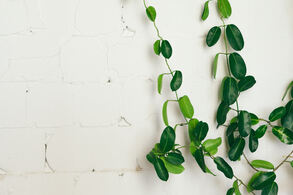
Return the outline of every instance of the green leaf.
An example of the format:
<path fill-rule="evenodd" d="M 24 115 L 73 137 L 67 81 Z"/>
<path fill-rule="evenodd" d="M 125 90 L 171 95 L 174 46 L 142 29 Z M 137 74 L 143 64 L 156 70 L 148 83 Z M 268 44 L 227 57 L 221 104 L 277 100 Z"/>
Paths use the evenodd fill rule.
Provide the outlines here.
<path fill-rule="evenodd" d="M 238 160 L 243 153 L 243 152 L 245 145 L 245 140 L 242 138 L 237 138 L 235 141 L 235 142 L 230 149 L 228 153 L 228 156 L 231 161 L 235 161 Z"/>
<path fill-rule="evenodd" d="M 191 141 L 196 141 L 195 134 L 195 129 L 199 121 L 196 119 L 191 119 L 188 124 L 188 127 L 189 137 Z M 198 147 L 200 143 L 198 142 L 195 143 Z"/>
<path fill-rule="evenodd" d="M 195 138 L 196 140 L 194 141 L 198 141 L 201 142 L 206 136 L 208 132 L 208 130 L 209 128 L 207 123 L 200 121 L 197 125 L 194 132 L 195 134 Z"/>
<path fill-rule="evenodd" d="M 153 45 L 153 49 L 156 55 L 160 55 L 161 51 L 161 45 L 160 47 L 161 43 L 161 40 L 159 40 L 155 41 L 155 43 Z"/>
<path fill-rule="evenodd" d="M 253 191 L 254 190 L 251 185 L 254 180 L 263 172 L 260 171 L 258 172 L 257 172 L 254 174 L 253 175 L 249 181 L 247 185 L 247 190 L 249 193 Z"/>
<path fill-rule="evenodd" d="M 293 98 L 293 86 L 291 89 L 291 98 Z"/>
<path fill-rule="evenodd" d="M 175 71 L 175 73 L 171 81 L 170 86 L 170 87 L 172 91 L 176 91 L 181 87 L 182 83 L 182 75 L 181 71 Z"/>
<path fill-rule="evenodd" d="M 252 153 L 256 151 L 258 147 L 258 139 L 255 135 L 255 131 L 251 129 L 251 132 L 249 138 L 249 148 Z"/>
<path fill-rule="evenodd" d="M 251 124 L 251 125 L 255 125 L 259 123 L 259 119 L 255 114 L 251 113 L 250 112 Z"/>
<path fill-rule="evenodd" d="M 227 114 L 229 111 L 230 110 L 229 105 L 226 104 L 226 102 L 222 101 L 218 108 L 217 113 L 216 119 L 217 119 L 218 126 L 219 126 L 225 123 L 226 121 Z"/>
<path fill-rule="evenodd" d="M 231 15 L 232 11 L 231 6 L 228 0 L 218 0 L 218 9 L 222 17 L 223 16 L 225 18 L 229 18 Z"/>
<path fill-rule="evenodd" d="M 168 59 L 172 56 L 172 48 L 169 42 L 170 41 L 164 40 L 163 39 L 161 46 L 161 52 L 164 57 Z"/>
<path fill-rule="evenodd" d="M 234 77 L 240 80 L 241 79 L 245 77 L 246 73 L 246 65 L 242 57 L 237 53 L 235 52 L 229 55 L 229 63 L 231 71 Z"/>
<path fill-rule="evenodd" d="M 156 158 L 154 162 L 154 164 L 155 170 L 159 178 L 164 181 L 167 181 L 169 177 L 168 171 L 165 166 L 163 161 L 161 159 L 157 158 Z"/>
<path fill-rule="evenodd" d="M 154 164 L 156 156 L 155 155 L 152 151 L 146 155 L 146 158 L 150 163 Z"/>
<path fill-rule="evenodd" d="M 286 113 L 286 108 L 284 107 L 279 107 L 275 109 L 270 113 L 269 118 L 269 120 L 272 122 L 277 120 L 283 117 Z"/>
<path fill-rule="evenodd" d="M 256 82 L 255 78 L 252 76 L 247 76 L 243 78 L 238 82 L 238 87 L 240 92 L 247 90 L 254 86 Z"/>
<path fill-rule="evenodd" d="M 168 172 L 175 174 L 179 174 L 183 172 L 184 171 L 184 167 L 181 165 L 175 165 L 170 163 L 163 157 L 162 159 L 166 168 Z"/>
<path fill-rule="evenodd" d="M 276 178 L 276 176 L 274 172 L 260 172 L 262 173 L 258 175 L 251 184 L 252 189 L 259 190 L 260 190 L 266 187 L 271 185 L 274 181 Z"/>
<path fill-rule="evenodd" d="M 274 126 L 272 130 L 273 134 L 282 142 L 289 145 L 293 144 L 293 131 L 290 130 L 283 127 L 275 126 Z"/>
<path fill-rule="evenodd" d="M 149 6 L 146 10 L 146 13 L 149 19 L 153 22 L 155 21 L 156 17 L 156 11 L 154 7 L 153 6 Z"/>
<path fill-rule="evenodd" d="M 241 193 L 239 189 L 238 180 L 236 180 L 233 182 L 233 186 L 235 194 L 236 195 L 241 195 Z"/>
<path fill-rule="evenodd" d="M 255 135 L 255 137 L 260 138 L 262 138 L 266 132 L 267 128 L 267 125 L 262 125 L 256 130 Z"/>
<path fill-rule="evenodd" d="M 218 58 L 220 54 L 219 53 L 217 54 L 216 55 L 213 61 L 212 72 L 214 78 L 216 78 L 217 69 L 218 63 Z"/>
<path fill-rule="evenodd" d="M 281 119 L 281 123 L 283 127 L 288 129 L 292 131 L 293 131 L 293 100 L 292 100 L 288 102 L 285 107 L 286 107 L 286 113 Z"/>
<path fill-rule="evenodd" d="M 278 187 L 277 183 L 273 182 L 270 186 L 265 187 L 262 191 L 261 195 L 277 195 L 278 193 Z"/>
<path fill-rule="evenodd" d="M 214 151 L 215 152 L 217 152 L 217 148 L 221 145 L 222 141 L 221 137 L 214 139 L 209 139 L 205 141 L 204 140 L 203 147 L 204 151 L 205 151 L 212 155 L 215 155 Z"/>
<path fill-rule="evenodd" d="M 217 43 L 220 37 L 221 33 L 221 28 L 217 26 L 214 26 L 214 27 L 210 29 L 207 35 L 206 40 L 206 44 L 210 47 L 211 47 Z"/>
<path fill-rule="evenodd" d="M 223 85 L 223 98 L 222 96 L 223 101 L 229 105 L 232 105 L 237 99 L 239 94 L 238 92 L 238 88 L 237 83 L 235 79 L 231 77 L 227 77 L 224 82 Z"/>
<path fill-rule="evenodd" d="M 293 169 L 293 159 L 290 163 L 290 164 Z"/>
<path fill-rule="evenodd" d="M 239 124 L 238 123 L 239 132 L 242 137 L 246 137 L 250 134 L 251 130 L 251 121 L 250 114 L 246 111 L 241 111 L 238 118 Z"/>
<path fill-rule="evenodd" d="M 192 119 L 190 118 L 192 118 L 194 114 L 194 110 L 192 105 L 188 97 L 189 96 L 184 95 L 186 96 L 184 96 L 180 98 L 178 104 L 179 102 L 179 106 L 181 111 L 184 116 L 184 117 Z"/>
<path fill-rule="evenodd" d="M 165 153 L 171 150 L 173 147 L 175 143 L 175 132 L 173 128 L 169 126 L 167 126 L 164 130 L 161 136 L 160 143 L 160 149 Z"/>
<path fill-rule="evenodd" d="M 162 109 L 162 114 L 163 120 L 165 125 L 168 126 L 169 125 L 168 121 L 167 108 L 169 100 L 168 102 L 168 100 L 164 102 Z"/>
<path fill-rule="evenodd" d="M 203 21 L 207 19 L 209 15 L 209 4 L 208 6 L 209 1 L 206 1 L 204 5 L 204 7 L 203 12 L 201 17 Z"/>
<path fill-rule="evenodd" d="M 161 94 L 162 87 L 163 79 L 164 74 L 160 74 L 158 77 L 157 81 L 157 85 L 158 93 Z"/>
<path fill-rule="evenodd" d="M 202 171 L 206 173 L 207 172 L 207 168 L 205 162 L 203 153 L 203 149 L 201 148 L 198 149 L 197 148 L 193 154 L 192 154 L 194 157 L 197 163 L 202 170 Z"/>
<path fill-rule="evenodd" d="M 228 41 L 232 48 L 238 51 L 242 50 L 244 46 L 244 42 L 243 37 L 240 31 L 237 26 L 233 24 L 230 24 L 226 26 L 226 33 Z"/>
<path fill-rule="evenodd" d="M 215 159 L 214 157 L 214 161 L 217 166 L 217 169 L 223 173 L 224 173 L 224 175 L 228 178 L 232 179 L 234 175 L 233 172 L 232 168 L 229 165 L 224 159 L 220 157 L 216 157 Z"/>
<path fill-rule="evenodd" d="M 274 169 L 274 165 L 271 163 L 267 161 L 263 160 L 253 160 L 251 163 L 252 166 L 256 168 L 272 169 Z"/>
<path fill-rule="evenodd" d="M 227 135 L 229 147 L 232 147 L 235 142 L 235 140 L 234 133 L 238 126 L 238 123 L 231 123 L 228 127 L 226 133 L 226 137 Z"/>
<path fill-rule="evenodd" d="M 291 88 L 291 97 L 293 98 L 293 81 L 290 82 L 290 84 L 288 86 L 282 98 L 283 101 L 286 96 L 289 90 Z M 292 88 L 291 87 L 292 87 Z"/>
<path fill-rule="evenodd" d="M 183 163 L 184 161 L 184 156 L 183 158 L 182 154 L 177 153 L 173 152 L 172 152 L 168 153 L 168 154 L 166 158 L 166 162 L 167 161 L 172 164 L 175 165 L 179 165 Z"/>
<path fill-rule="evenodd" d="M 156 143 L 153 149 L 152 150 L 153 153 L 156 154 L 161 154 L 164 152 L 162 152 L 160 147 L 160 143 Z"/>
<path fill-rule="evenodd" d="M 233 195 L 234 191 L 235 191 L 234 188 L 230 188 L 230 190 L 229 188 L 226 194 L 227 195 Z"/>

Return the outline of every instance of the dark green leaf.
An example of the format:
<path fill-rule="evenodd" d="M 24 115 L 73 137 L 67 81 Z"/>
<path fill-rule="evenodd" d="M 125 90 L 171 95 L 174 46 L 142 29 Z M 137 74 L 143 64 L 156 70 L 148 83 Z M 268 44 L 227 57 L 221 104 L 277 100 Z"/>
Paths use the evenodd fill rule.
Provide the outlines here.
<path fill-rule="evenodd" d="M 252 189 L 259 190 L 260 190 L 266 187 L 271 185 L 274 181 L 276 178 L 276 176 L 274 172 L 260 172 L 262 173 L 258 175 L 251 184 Z"/>
<path fill-rule="evenodd" d="M 254 86 L 256 82 L 255 78 L 252 76 L 247 76 L 243 78 L 238 82 L 238 87 L 240 92 L 247 90 Z"/>
<path fill-rule="evenodd" d="M 234 191 L 235 191 L 234 188 L 230 188 L 230 190 L 229 188 L 226 194 L 227 195 L 233 195 Z"/>
<path fill-rule="evenodd" d="M 251 129 L 251 132 L 249 138 L 249 148 L 252 153 L 256 151 L 258 147 L 258 139 L 255 135 L 255 131 Z"/>
<path fill-rule="evenodd" d="M 253 160 L 251 163 L 252 166 L 256 168 L 272 169 L 274 169 L 274 165 L 271 163 L 267 161 L 263 160 Z"/>
<path fill-rule="evenodd" d="M 242 137 L 246 137 L 250 134 L 251 130 L 251 121 L 250 114 L 246 111 L 241 111 L 238 118 L 239 124 L 238 123 L 239 132 Z"/>
<path fill-rule="evenodd" d="M 226 137 L 227 135 L 229 147 L 232 147 L 235 141 L 234 133 L 238 126 L 238 123 L 231 123 L 228 127 L 226 133 Z"/>
<path fill-rule="evenodd" d="M 163 120 L 165 125 L 168 126 L 169 125 L 168 121 L 167 108 L 169 100 L 168 102 L 168 100 L 164 102 L 162 109 L 162 114 Z"/>
<path fill-rule="evenodd" d="M 184 117 L 192 119 L 190 118 L 192 118 L 194 114 L 194 110 L 192 105 L 187 95 L 184 96 L 179 99 L 179 106 L 181 111 L 184 116 Z"/>
<path fill-rule="evenodd" d="M 238 93 L 238 88 L 237 83 L 235 79 L 231 77 L 227 77 L 229 78 L 226 78 L 223 85 L 223 97 L 222 97 L 224 102 L 229 105 L 234 104 L 237 99 L 239 94 Z"/>
<path fill-rule="evenodd" d="M 218 126 L 219 126 L 225 123 L 227 115 L 227 113 L 228 113 L 230 109 L 228 104 L 225 103 L 227 102 L 222 101 L 218 108 L 217 113 L 217 117 L 216 115 Z"/>
<path fill-rule="evenodd" d="M 243 153 L 243 152 L 245 145 L 245 140 L 242 138 L 237 138 L 235 141 L 235 142 L 231 148 L 230 149 L 228 153 L 229 158 L 231 161 L 235 161 L 238 160 Z"/>
<path fill-rule="evenodd" d="M 255 114 L 251 113 L 250 112 L 251 124 L 251 125 L 255 125 L 259 123 L 259 119 Z"/>
<path fill-rule="evenodd" d="M 232 10 L 230 4 L 228 0 L 218 0 L 218 9 L 222 17 L 223 16 L 225 18 L 227 18 L 231 16 Z"/>
<path fill-rule="evenodd" d="M 194 157 L 199 166 L 202 170 L 202 171 L 206 173 L 207 171 L 205 162 L 202 148 L 199 148 L 198 150 L 197 148 L 193 154 Z"/>
<path fill-rule="evenodd" d="M 175 165 L 179 165 L 183 163 L 184 161 L 184 156 L 183 158 L 182 154 L 177 153 L 173 152 L 170 153 L 169 152 L 166 158 L 166 162 L 167 161 L 172 164 Z"/>
<path fill-rule="evenodd" d="M 205 141 L 204 140 L 203 147 L 204 151 L 208 152 L 211 155 L 215 155 L 215 152 L 217 152 L 217 148 L 221 145 L 222 141 L 221 137 L 214 139 L 209 139 Z"/>
<path fill-rule="evenodd" d="M 266 132 L 267 128 L 267 125 L 262 125 L 256 130 L 255 135 L 258 139 L 259 138 L 263 137 Z"/>
<path fill-rule="evenodd" d="M 161 51 L 161 47 L 160 44 L 161 40 L 159 40 L 155 41 L 155 43 L 153 45 L 153 47 L 155 54 L 160 55 Z"/>
<path fill-rule="evenodd" d="M 217 26 L 216 26 L 212 28 L 211 28 L 208 33 L 206 39 L 206 44 L 210 47 L 211 47 L 217 43 L 220 37 L 221 33 L 221 28 Z"/>
<path fill-rule="evenodd" d="M 284 107 L 279 107 L 275 109 L 270 113 L 269 118 L 269 120 L 272 122 L 277 120 L 283 117 L 286 113 L 286 108 Z"/>
<path fill-rule="evenodd" d="M 154 164 L 156 156 L 155 155 L 152 151 L 146 155 L 146 158 L 150 163 Z"/>
<path fill-rule="evenodd" d="M 207 123 L 200 121 L 197 125 L 194 132 L 195 134 L 196 141 L 197 141 L 201 142 L 206 136 L 209 128 Z"/>
<path fill-rule="evenodd" d="M 254 190 L 251 185 L 252 183 L 262 172 L 258 171 L 260 172 L 257 172 L 252 176 L 247 185 L 247 190 L 248 192 L 252 192 Z"/>
<path fill-rule="evenodd" d="M 182 81 L 182 75 L 181 71 L 175 71 L 175 73 L 171 81 L 170 86 L 170 87 L 172 91 L 176 91 L 181 87 Z"/>
<path fill-rule="evenodd" d="M 203 14 L 202 12 L 202 17 L 201 17 L 203 21 L 207 19 L 209 15 L 209 4 L 208 6 L 209 1 L 206 1 L 204 5 Z"/>
<path fill-rule="evenodd" d="M 160 74 L 158 77 L 157 81 L 157 85 L 158 93 L 161 94 L 162 87 L 163 79 L 164 74 Z"/>
<path fill-rule="evenodd" d="M 233 182 L 233 186 L 235 194 L 236 195 L 241 195 L 241 193 L 239 189 L 238 180 L 236 180 Z"/>
<path fill-rule="evenodd" d="M 199 121 L 196 119 L 191 119 L 188 124 L 188 127 L 189 137 L 191 141 L 196 141 L 195 134 L 195 129 Z M 199 142 L 194 143 L 198 146 L 199 146 Z"/>
<path fill-rule="evenodd" d="M 293 144 L 293 131 L 290 130 L 282 127 L 274 126 L 276 127 L 273 127 L 272 131 L 275 136 L 282 142 L 289 145 Z"/>
<path fill-rule="evenodd" d="M 217 54 L 216 55 L 213 61 L 212 72 L 214 78 L 216 78 L 217 69 L 218 63 L 218 58 L 220 54 L 219 53 Z"/>
<path fill-rule="evenodd" d="M 181 165 L 176 165 L 172 164 L 165 160 L 167 159 L 163 158 L 162 159 L 166 168 L 168 172 L 175 174 L 179 174 L 183 172 L 184 171 L 184 167 Z"/>
<path fill-rule="evenodd" d="M 246 73 L 246 65 L 243 59 L 238 53 L 235 52 L 229 55 L 229 62 L 231 71 L 234 77 L 240 80 L 241 79 L 245 77 Z"/>
<path fill-rule="evenodd" d="M 228 41 L 232 48 L 238 51 L 242 50 L 244 46 L 244 42 L 243 37 L 240 31 L 237 26 L 233 24 L 230 24 L 226 26 L 226 33 Z"/>
<path fill-rule="evenodd" d="M 232 168 L 229 165 L 224 159 L 220 157 L 216 157 L 215 159 L 214 157 L 214 161 L 217 166 L 217 169 L 223 173 L 224 173 L 224 175 L 228 178 L 232 179 L 234 175 L 233 172 Z"/>
<path fill-rule="evenodd" d="M 169 177 L 168 171 L 165 166 L 163 161 L 161 159 L 157 158 L 156 158 L 154 162 L 154 164 L 155 170 L 159 178 L 164 181 L 167 181 Z"/>
<path fill-rule="evenodd" d="M 167 126 L 164 130 L 161 136 L 160 143 L 160 150 L 161 148 L 162 152 L 166 152 L 165 153 L 171 150 L 173 147 L 175 143 L 175 132 L 173 128 L 169 126 Z"/>
<path fill-rule="evenodd" d="M 281 122 L 282 126 L 293 131 L 293 100 L 292 100 L 288 102 L 285 107 L 286 107 L 286 114 L 281 118 Z"/>
<path fill-rule="evenodd" d="M 156 18 L 156 11 L 154 7 L 153 6 L 149 6 L 146 10 L 146 13 L 149 19 L 154 22 Z"/>
<path fill-rule="evenodd" d="M 277 183 L 273 182 L 270 186 L 265 187 L 262 191 L 261 195 L 277 195 L 278 193 L 278 187 Z"/>
<path fill-rule="evenodd" d="M 164 40 L 163 40 L 161 44 L 161 52 L 164 57 L 168 59 L 172 56 L 172 48 L 169 42 L 170 41 Z"/>
<path fill-rule="evenodd" d="M 291 98 L 293 98 L 293 87 L 291 87 Z"/>
<path fill-rule="evenodd" d="M 293 169 L 293 159 L 290 163 L 290 164 Z"/>

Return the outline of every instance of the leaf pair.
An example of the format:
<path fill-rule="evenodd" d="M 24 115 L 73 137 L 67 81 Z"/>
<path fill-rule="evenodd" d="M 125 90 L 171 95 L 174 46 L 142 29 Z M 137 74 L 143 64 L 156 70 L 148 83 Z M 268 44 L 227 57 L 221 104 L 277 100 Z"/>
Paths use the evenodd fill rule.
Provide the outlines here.
<path fill-rule="evenodd" d="M 277 195 L 278 191 L 278 188 L 277 183 L 274 182 L 276 178 L 276 176 L 274 172 L 258 172 L 253 175 L 248 184 L 248 192 L 250 192 L 254 190 L 262 190 L 262 195 Z"/>
<path fill-rule="evenodd" d="M 225 18 L 227 18 L 231 16 L 232 10 L 230 4 L 228 0 L 218 0 L 218 4 L 217 2 L 219 13 Z M 209 14 L 209 6 L 208 4 L 210 0 L 209 0 L 205 2 L 203 11 L 202 16 L 201 15 L 202 20 L 206 20 L 208 18 Z"/>
<path fill-rule="evenodd" d="M 172 91 L 176 91 L 181 87 L 182 83 L 182 72 L 178 70 L 174 72 L 176 73 L 172 76 L 172 79 L 170 83 L 170 87 Z M 164 75 L 168 74 L 169 73 L 164 73 L 159 75 L 157 81 L 157 85 L 158 93 L 161 94 L 162 87 L 163 83 L 163 79 Z"/>

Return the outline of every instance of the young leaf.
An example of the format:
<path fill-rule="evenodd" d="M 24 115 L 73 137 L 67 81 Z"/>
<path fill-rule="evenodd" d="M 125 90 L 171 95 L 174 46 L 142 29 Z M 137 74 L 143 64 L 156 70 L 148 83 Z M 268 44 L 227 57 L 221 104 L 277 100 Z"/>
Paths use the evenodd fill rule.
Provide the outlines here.
<path fill-rule="evenodd" d="M 233 172 L 232 168 L 229 165 L 224 159 L 220 157 L 216 157 L 215 159 L 214 157 L 214 161 L 217 166 L 217 169 L 223 173 L 224 173 L 224 175 L 228 178 L 232 179 L 234 175 Z"/>
<path fill-rule="evenodd" d="M 228 41 L 232 48 L 238 51 L 242 50 L 244 46 L 244 42 L 243 37 L 240 31 L 237 26 L 233 24 L 228 24 L 226 28 L 226 33 Z"/>
<path fill-rule="evenodd" d="M 167 181 L 169 177 L 168 171 L 165 166 L 163 161 L 161 159 L 157 158 L 156 158 L 154 162 L 154 164 L 155 170 L 159 178 L 164 181 Z"/>
<path fill-rule="evenodd" d="M 247 190 L 249 193 L 253 191 L 254 190 L 251 185 L 253 183 L 251 182 L 255 182 L 253 181 L 263 172 L 258 171 L 260 172 L 257 172 L 252 176 L 247 185 Z"/>
<path fill-rule="evenodd" d="M 195 135 L 195 129 L 199 121 L 196 119 L 191 119 L 188 124 L 188 127 L 189 137 L 191 141 L 195 141 L 196 140 Z M 197 143 L 194 144 L 199 145 L 198 141 Z"/>
<path fill-rule="evenodd" d="M 271 163 L 267 161 L 263 160 L 253 160 L 251 163 L 252 166 L 256 168 L 272 169 L 274 169 L 274 165 Z"/>
<path fill-rule="evenodd" d="M 274 172 L 261 172 L 254 180 L 251 184 L 252 189 L 259 190 L 260 190 L 266 187 L 271 185 L 274 181 L 276 178 L 276 176 Z"/>
<path fill-rule="evenodd" d="M 169 42 L 170 41 L 164 40 L 163 40 L 161 44 L 161 52 L 164 57 L 168 59 L 172 56 L 172 48 Z"/>
<path fill-rule="evenodd" d="M 247 76 L 243 78 L 238 82 L 238 87 L 240 92 L 247 90 L 254 86 L 256 82 L 255 78 L 252 76 Z"/>
<path fill-rule="evenodd" d="M 230 188 L 230 190 L 229 188 L 226 194 L 227 195 L 233 195 L 234 191 L 235 191 L 234 188 Z"/>
<path fill-rule="evenodd" d="M 203 147 L 204 151 L 205 151 L 212 155 L 215 155 L 214 151 L 215 152 L 217 152 L 217 148 L 221 145 L 222 141 L 221 137 L 214 139 L 209 139 L 205 141 L 204 140 Z"/>
<path fill-rule="evenodd" d="M 272 122 L 277 120 L 283 117 L 286 113 L 286 108 L 284 107 L 279 107 L 275 109 L 270 113 L 269 118 L 269 120 Z"/>
<path fill-rule="evenodd" d="M 237 53 L 235 52 L 229 55 L 229 63 L 231 71 L 234 77 L 240 80 L 241 79 L 245 77 L 246 73 L 246 65 L 242 57 Z"/>
<path fill-rule="evenodd" d="M 163 157 L 162 159 L 166 168 L 168 172 L 175 174 L 179 174 L 183 172 L 184 171 L 184 167 L 181 165 L 175 165 L 170 163 Z"/>
<path fill-rule="evenodd" d="M 153 22 L 155 21 L 156 17 L 156 11 L 154 7 L 153 6 L 149 6 L 146 10 L 146 13 L 149 19 Z"/>
<path fill-rule="evenodd" d="M 205 139 L 206 136 L 209 128 L 207 123 L 200 121 L 197 125 L 194 132 L 195 133 L 195 137 L 196 141 L 199 141 L 200 142 Z"/>
<path fill-rule="evenodd" d="M 251 121 L 250 114 L 246 111 L 241 111 L 238 118 L 239 123 L 238 124 L 239 132 L 242 137 L 246 137 L 250 134 L 251 130 Z"/>
<path fill-rule="evenodd" d="M 161 40 L 159 40 L 155 41 L 155 43 L 153 45 L 153 49 L 156 55 L 160 55 L 161 51 Z"/>
<path fill-rule="evenodd" d="M 292 131 L 293 131 L 293 100 L 292 100 L 288 102 L 285 107 L 286 107 L 286 113 L 281 119 L 281 123 L 283 127 L 288 129 Z"/>
<path fill-rule="evenodd" d="M 182 81 L 182 75 L 181 71 L 175 71 L 175 73 L 171 81 L 170 86 L 170 87 L 172 91 L 176 91 L 181 87 Z"/>
<path fill-rule="evenodd" d="M 190 118 L 192 118 L 194 114 L 194 110 L 192 105 L 188 97 L 189 96 L 184 95 L 186 96 L 184 96 L 180 98 L 178 104 L 179 102 L 179 106 L 181 111 L 184 116 L 184 117 L 192 119 Z"/>
<path fill-rule="evenodd" d="M 275 136 L 282 142 L 289 145 L 293 144 L 293 131 L 290 130 L 283 127 L 282 127 L 277 126 L 273 127 L 272 131 Z"/>
<path fill-rule="evenodd" d="M 231 15 L 232 11 L 231 6 L 228 0 L 218 0 L 218 9 L 222 17 L 223 16 L 225 18 L 229 18 Z"/>
<path fill-rule="evenodd" d="M 160 143 L 160 149 L 165 153 L 171 150 L 173 147 L 175 143 L 175 132 L 173 128 L 169 126 L 167 126 L 164 130 L 161 136 Z"/>
<path fill-rule="evenodd" d="M 217 43 L 220 37 L 221 33 L 221 28 L 217 26 L 215 26 L 211 28 L 208 33 L 206 39 L 206 44 L 210 47 L 211 47 Z"/>
<path fill-rule="evenodd" d="M 262 125 L 256 130 L 255 135 L 255 137 L 260 138 L 262 138 L 266 132 L 267 128 L 267 125 Z"/>
<path fill-rule="evenodd" d="M 256 151 L 258 147 L 258 139 L 255 135 L 255 131 L 253 130 L 252 129 L 249 137 L 249 148 L 252 153 Z"/>
<path fill-rule="evenodd" d="M 239 189 L 238 180 L 236 180 L 233 182 L 233 186 L 235 194 L 236 195 L 241 195 L 241 193 Z"/>
<path fill-rule="evenodd" d="M 277 195 L 278 193 L 278 186 L 276 182 L 273 182 L 272 184 L 268 186 L 263 189 L 261 195 Z"/>
<path fill-rule="evenodd" d="M 219 126 L 225 123 L 227 115 L 227 114 L 229 111 L 230 110 L 229 105 L 226 104 L 226 102 L 222 101 L 218 108 L 217 113 L 216 119 L 217 119 L 218 126 Z"/>
<path fill-rule="evenodd" d="M 168 102 L 168 100 L 164 102 L 162 109 L 162 114 L 163 120 L 165 125 L 168 126 L 169 125 L 168 121 L 167 108 L 169 100 Z"/>
<path fill-rule="evenodd" d="M 162 87 L 163 79 L 164 74 L 160 74 L 158 77 L 157 81 L 157 85 L 158 93 L 161 94 Z"/>
<path fill-rule="evenodd" d="M 209 15 L 209 4 L 208 6 L 209 1 L 206 1 L 204 5 L 203 14 L 202 12 L 202 17 L 201 17 L 203 21 L 207 19 Z"/>
<path fill-rule="evenodd" d="M 250 112 L 251 124 L 251 125 L 255 125 L 259 123 L 259 119 L 255 114 L 251 113 Z"/>
<path fill-rule="evenodd" d="M 166 158 L 166 162 L 167 161 L 172 164 L 175 165 L 179 165 L 183 163 L 184 161 L 184 156 L 183 158 L 182 154 L 177 153 L 173 152 L 172 152 L 168 153 L 168 154 Z"/>
<path fill-rule="evenodd" d="M 245 145 L 245 140 L 242 138 L 237 138 L 235 141 L 235 142 L 231 148 L 230 149 L 228 153 L 228 156 L 231 161 L 235 161 L 238 160 L 243 153 L 243 152 Z"/>
<path fill-rule="evenodd" d="M 223 96 L 222 98 L 225 103 L 229 105 L 232 105 L 237 99 L 239 94 L 238 92 L 238 88 L 237 83 L 235 79 L 231 77 L 227 77 L 224 82 L 223 85 Z"/>
<path fill-rule="evenodd" d="M 218 63 L 218 58 L 220 54 L 219 53 L 217 54 L 216 55 L 213 62 L 212 71 L 213 77 L 215 80 L 216 76 Z"/>
<path fill-rule="evenodd" d="M 291 81 L 287 88 L 282 98 L 283 101 L 287 94 L 290 89 L 291 88 L 291 97 L 293 98 L 293 81 Z M 291 87 L 292 87 L 292 88 Z"/>
<path fill-rule="evenodd" d="M 205 162 L 202 148 L 198 148 L 200 149 L 196 149 L 194 153 L 192 154 L 194 157 L 197 163 L 202 170 L 202 171 L 206 173 L 207 172 L 207 168 Z"/>

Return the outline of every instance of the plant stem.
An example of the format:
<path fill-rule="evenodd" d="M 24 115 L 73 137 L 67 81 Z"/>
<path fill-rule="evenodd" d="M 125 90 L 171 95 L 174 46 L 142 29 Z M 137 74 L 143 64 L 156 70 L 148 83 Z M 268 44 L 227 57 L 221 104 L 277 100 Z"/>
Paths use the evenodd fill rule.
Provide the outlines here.
<path fill-rule="evenodd" d="M 270 126 L 273 128 L 274 127 L 271 123 L 271 122 L 265 119 L 259 118 L 260 121 L 264 121 L 265 122 Z"/>
<path fill-rule="evenodd" d="M 284 164 L 293 153 L 293 149 L 280 164 L 273 170 L 274 172 L 278 170 L 279 168 L 280 167 Z"/>
<path fill-rule="evenodd" d="M 243 155 L 246 161 L 252 169 L 256 171 L 257 173 L 259 170 L 252 166 L 252 165 L 245 154 L 244 152 Z"/>
<path fill-rule="evenodd" d="M 247 188 L 249 187 L 240 179 L 236 176 L 234 174 L 234 178 L 240 182 L 241 184 Z M 256 195 L 253 191 L 249 192 L 252 193 L 254 195 Z"/>

